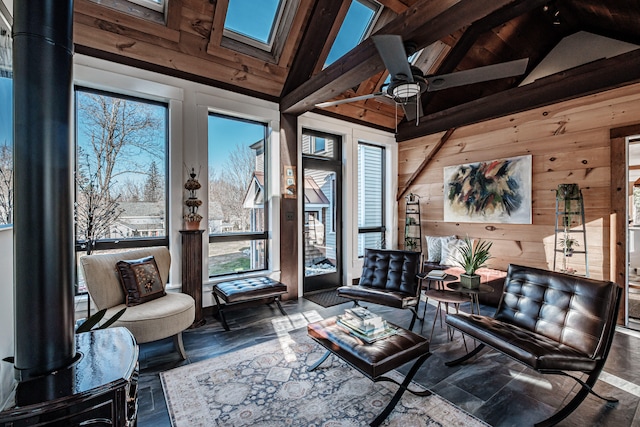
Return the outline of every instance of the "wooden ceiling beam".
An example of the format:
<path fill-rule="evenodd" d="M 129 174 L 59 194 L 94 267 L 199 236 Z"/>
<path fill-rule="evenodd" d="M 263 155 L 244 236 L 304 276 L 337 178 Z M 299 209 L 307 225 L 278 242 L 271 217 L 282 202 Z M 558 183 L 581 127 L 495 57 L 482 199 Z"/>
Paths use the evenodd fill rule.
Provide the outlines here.
<path fill-rule="evenodd" d="M 548 3 L 548 0 L 519 0 L 508 7 L 504 7 L 485 17 L 477 21 L 468 28 L 456 44 L 451 50 L 439 68 L 437 74 L 445 74 L 453 72 L 475 43 L 480 35 L 489 31 L 498 26 L 515 18 L 536 8 L 541 7 Z M 421 99 L 423 111 L 427 112 L 429 103 L 437 92 L 427 92 L 422 95 Z"/>
<path fill-rule="evenodd" d="M 591 94 L 616 88 L 635 83 L 640 82 L 640 50 L 635 50 L 612 58 L 599 60 L 537 80 L 530 84 L 514 88 L 422 117 L 418 126 L 411 123 L 399 124 L 396 138 L 398 142 L 409 140 L 443 131 L 451 128 L 463 126 L 577 98 Z"/>
<path fill-rule="evenodd" d="M 316 65 L 333 25 L 341 9 L 342 2 L 333 0 L 318 0 L 315 5 L 308 20 L 308 25 L 303 34 L 303 37 L 295 55 L 286 80 L 281 93 L 282 96 L 286 95 L 309 79 Z"/>
<path fill-rule="evenodd" d="M 517 2 L 516 0 L 496 0 L 489 2 L 480 2 L 476 0 L 422 0 L 411 7 L 380 30 L 377 34 L 398 34 L 405 40 L 412 40 L 417 44 L 418 48 L 422 48 L 469 24 L 481 19 L 499 9 Z M 282 98 L 280 108 L 283 113 L 294 114 L 301 114 L 314 108 L 315 104 L 328 100 L 351 88 L 384 69 L 384 65 L 370 37 L 369 37 L 337 61 L 294 89 Z"/>

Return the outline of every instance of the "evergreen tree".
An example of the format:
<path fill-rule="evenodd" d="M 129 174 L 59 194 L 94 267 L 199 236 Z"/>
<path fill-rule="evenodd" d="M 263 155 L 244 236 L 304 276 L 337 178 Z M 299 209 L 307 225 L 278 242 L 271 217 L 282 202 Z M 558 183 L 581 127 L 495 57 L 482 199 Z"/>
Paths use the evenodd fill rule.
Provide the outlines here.
<path fill-rule="evenodd" d="M 144 200 L 148 202 L 156 202 L 162 198 L 163 191 L 162 178 L 158 169 L 157 164 L 154 159 L 151 164 L 144 187 Z"/>

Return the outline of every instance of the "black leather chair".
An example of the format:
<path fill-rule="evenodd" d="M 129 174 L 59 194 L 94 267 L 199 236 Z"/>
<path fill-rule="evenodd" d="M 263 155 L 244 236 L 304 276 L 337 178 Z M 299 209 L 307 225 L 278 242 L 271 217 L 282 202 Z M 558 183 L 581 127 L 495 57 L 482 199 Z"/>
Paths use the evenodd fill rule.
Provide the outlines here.
<path fill-rule="evenodd" d="M 417 276 L 420 267 L 421 253 L 417 252 L 398 250 L 374 249 L 366 249 L 365 254 L 362 274 L 357 285 L 343 286 L 337 289 L 338 295 L 345 298 L 352 299 L 355 305 L 362 301 L 402 309 L 409 309 L 414 313 L 409 327 L 411 331 L 418 315 L 416 309 L 419 303 L 420 284 Z"/>
<path fill-rule="evenodd" d="M 573 412 L 590 393 L 612 404 L 618 403 L 616 398 L 598 395 L 593 388 L 605 364 L 614 336 L 622 289 L 614 282 L 597 280 L 524 266 L 510 265 L 508 271 L 500 304 L 494 316 L 471 315 L 463 313 L 447 315 L 446 323 L 479 342 L 475 349 L 458 359 L 446 363 L 447 366 L 455 366 L 471 358 L 487 346 L 503 353 L 540 373 L 568 376 L 578 382 L 580 386 L 573 397 L 551 417 L 535 424 L 536 427 L 553 426 Z M 587 374 L 586 379 L 570 374 L 571 370 Z"/>

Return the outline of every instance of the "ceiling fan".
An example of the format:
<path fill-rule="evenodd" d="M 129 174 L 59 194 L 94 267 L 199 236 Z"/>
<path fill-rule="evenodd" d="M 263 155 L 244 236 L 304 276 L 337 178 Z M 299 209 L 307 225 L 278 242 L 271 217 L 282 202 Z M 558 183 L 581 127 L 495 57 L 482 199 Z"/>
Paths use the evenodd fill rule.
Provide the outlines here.
<path fill-rule="evenodd" d="M 390 75 L 390 82 L 384 91 L 350 98 L 316 104 L 316 107 L 324 108 L 346 103 L 380 97 L 393 99 L 397 106 L 401 105 L 408 121 L 416 120 L 416 125 L 419 124 L 419 118 L 423 115 L 421 103 L 419 99 L 422 93 L 441 90 L 449 88 L 524 74 L 528 63 L 528 58 L 501 63 L 447 74 L 425 76 L 419 68 L 411 65 L 407 58 L 414 53 L 416 49 L 415 44 L 403 42 L 401 37 L 397 35 L 373 35 L 372 39 Z"/>

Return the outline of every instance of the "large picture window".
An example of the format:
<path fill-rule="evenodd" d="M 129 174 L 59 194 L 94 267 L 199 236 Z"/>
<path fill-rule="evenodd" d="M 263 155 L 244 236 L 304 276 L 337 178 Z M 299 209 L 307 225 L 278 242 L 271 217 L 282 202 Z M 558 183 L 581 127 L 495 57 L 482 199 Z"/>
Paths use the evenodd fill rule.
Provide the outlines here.
<path fill-rule="evenodd" d="M 384 200 L 385 166 L 384 159 L 386 150 L 382 147 L 361 142 L 358 145 L 358 257 L 364 256 L 364 248 L 385 248 L 385 209 Z"/>
<path fill-rule="evenodd" d="M 263 123 L 210 113 L 208 120 L 208 160 L 209 168 L 208 175 L 209 185 L 208 204 L 209 256 L 208 269 L 210 277 L 268 269 L 267 243 L 268 239 L 268 197 L 266 193 L 268 186 L 267 154 L 269 141 L 268 126 Z"/>
<path fill-rule="evenodd" d="M 12 44 L 11 35 L 9 29 L 4 27 L 3 19 L 0 19 L 0 226 L 13 223 L 13 131 L 13 112 L 12 97 L 13 84 L 12 61 Z"/>
<path fill-rule="evenodd" d="M 76 200 L 75 207 L 76 249 L 80 255 L 99 250 L 113 251 L 127 248 L 168 245 L 167 220 L 167 186 L 168 108 L 166 104 L 76 87 L 75 97 L 76 131 L 76 163 L 75 178 Z M 83 291 L 82 281 L 79 277 L 79 291 Z"/>

